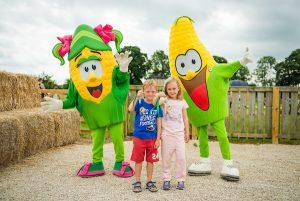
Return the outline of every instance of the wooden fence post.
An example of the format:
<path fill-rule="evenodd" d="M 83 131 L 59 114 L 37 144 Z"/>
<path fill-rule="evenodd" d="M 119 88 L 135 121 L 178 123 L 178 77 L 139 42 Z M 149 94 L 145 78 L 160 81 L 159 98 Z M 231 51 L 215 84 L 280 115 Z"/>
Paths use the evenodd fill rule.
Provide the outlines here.
<path fill-rule="evenodd" d="M 279 125 L 279 100 L 280 96 L 279 89 L 278 87 L 273 87 L 273 93 L 272 110 L 272 143 L 274 144 L 278 144 Z"/>
<path fill-rule="evenodd" d="M 197 139 L 197 128 L 196 127 L 192 125 L 192 138 L 193 140 Z"/>

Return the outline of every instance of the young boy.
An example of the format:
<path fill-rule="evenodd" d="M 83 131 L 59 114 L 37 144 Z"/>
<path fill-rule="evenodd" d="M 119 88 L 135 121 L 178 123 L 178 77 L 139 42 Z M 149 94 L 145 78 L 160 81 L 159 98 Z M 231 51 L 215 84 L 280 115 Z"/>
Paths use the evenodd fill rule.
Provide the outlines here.
<path fill-rule="evenodd" d="M 144 82 L 142 90 L 138 91 L 136 99 L 129 104 L 129 111 L 136 111 L 134 130 L 133 148 L 132 153 L 131 160 L 135 162 L 135 173 L 136 181 L 133 185 L 133 192 L 142 192 L 140 176 L 141 178 L 142 165 L 146 155 L 147 167 L 147 178 L 146 189 L 152 192 L 156 192 L 158 190 L 155 184 L 152 180 L 153 170 L 153 163 L 159 161 L 157 147 L 155 143 L 157 136 L 157 132 L 161 132 L 161 122 L 162 112 L 159 106 L 156 102 L 157 84 L 152 80 L 148 80 Z"/>

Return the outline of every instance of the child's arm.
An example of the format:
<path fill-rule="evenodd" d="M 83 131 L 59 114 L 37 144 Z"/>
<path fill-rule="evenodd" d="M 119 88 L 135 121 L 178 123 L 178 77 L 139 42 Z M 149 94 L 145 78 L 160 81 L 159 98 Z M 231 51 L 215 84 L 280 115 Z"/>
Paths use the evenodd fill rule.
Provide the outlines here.
<path fill-rule="evenodd" d="M 189 123 L 186 109 L 185 108 L 183 109 L 182 110 L 184 125 L 185 140 L 186 144 L 188 142 L 190 138 L 189 129 Z"/>
<path fill-rule="evenodd" d="M 128 108 L 128 109 L 131 113 L 133 111 L 137 101 L 137 100 L 136 96 L 134 99 L 130 104 Z"/>
<path fill-rule="evenodd" d="M 162 128 L 162 122 L 161 118 L 157 118 L 157 138 L 155 143 L 154 148 L 158 149 L 160 145 L 161 136 Z"/>
<path fill-rule="evenodd" d="M 131 113 L 134 109 L 136 105 L 138 99 L 140 99 L 143 95 L 143 94 L 142 90 L 139 90 L 136 97 L 134 99 L 130 104 L 128 108 L 128 109 Z"/>
<path fill-rule="evenodd" d="M 166 95 L 165 94 L 164 92 L 160 92 L 155 94 L 155 99 L 154 104 L 157 105 L 157 104 L 161 106 L 164 104 Z"/>

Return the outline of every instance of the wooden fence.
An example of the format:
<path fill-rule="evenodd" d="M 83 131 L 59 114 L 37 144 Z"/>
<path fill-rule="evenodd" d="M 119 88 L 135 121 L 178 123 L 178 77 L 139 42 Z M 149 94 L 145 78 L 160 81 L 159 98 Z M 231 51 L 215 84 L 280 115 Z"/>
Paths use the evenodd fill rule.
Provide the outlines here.
<path fill-rule="evenodd" d="M 254 138 L 271 138 L 273 143 L 278 143 L 278 139 L 300 139 L 300 91 L 300 87 L 230 87 L 228 97 L 229 116 L 226 120 L 226 125 L 229 137 Z M 125 136 L 133 132 L 134 117 L 134 113 L 126 113 L 126 120 L 124 124 Z M 128 103 L 136 96 L 137 91 L 141 89 L 141 85 L 131 85 L 129 95 L 126 104 L 126 108 L 128 107 Z M 55 94 L 59 94 L 62 98 L 66 96 L 67 90 L 57 90 L 43 90 L 44 93 Z M 191 126 L 190 131 L 191 129 L 192 138 L 196 140 L 196 129 Z M 210 127 L 209 126 L 209 136 L 216 136 Z M 162 85 L 157 88 L 162 91 Z M 85 128 L 81 132 L 88 132 Z"/>

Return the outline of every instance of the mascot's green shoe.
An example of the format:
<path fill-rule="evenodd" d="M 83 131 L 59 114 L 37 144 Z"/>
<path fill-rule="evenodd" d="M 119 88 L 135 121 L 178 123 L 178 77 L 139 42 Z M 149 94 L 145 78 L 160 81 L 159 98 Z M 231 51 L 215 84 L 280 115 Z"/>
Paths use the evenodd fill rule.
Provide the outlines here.
<path fill-rule="evenodd" d="M 134 175 L 134 171 L 133 169 L 128 162 L 124 162 L 124 161 L 122 162 L 115 162 L 114 169 L 112 172 L 112 174 L 113 174 L 120 177 L 130 177 Z"/>

